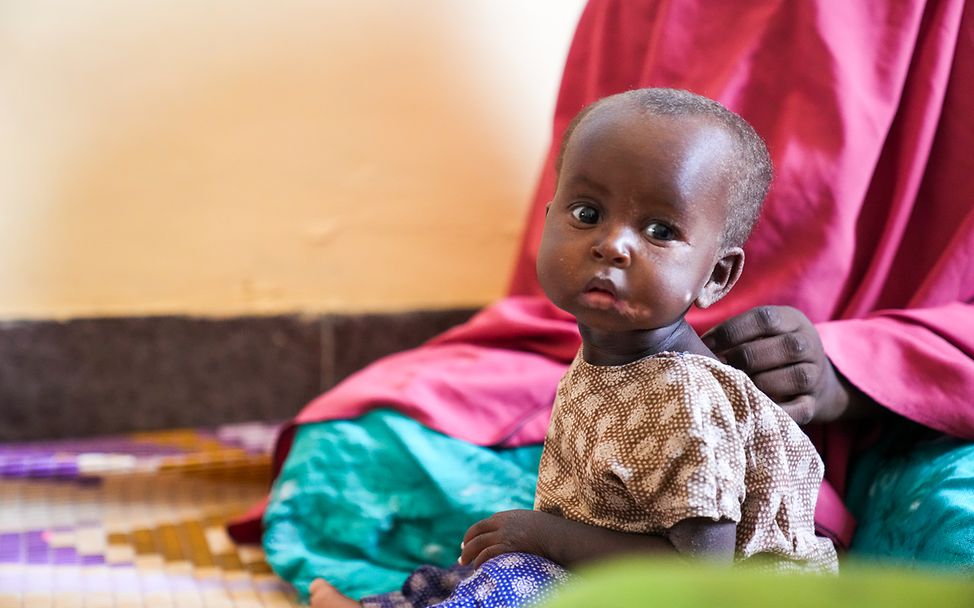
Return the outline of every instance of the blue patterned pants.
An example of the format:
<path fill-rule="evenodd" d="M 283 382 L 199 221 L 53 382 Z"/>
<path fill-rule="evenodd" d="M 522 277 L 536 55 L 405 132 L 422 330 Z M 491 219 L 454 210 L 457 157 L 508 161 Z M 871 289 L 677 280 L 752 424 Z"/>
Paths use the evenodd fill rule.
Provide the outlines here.
<path fill-rule="evenodd" d="M 448 569 L 426 566 L 419 568 L 408 577 L 401 591 L 362 598 L 361 603 L 364 608 L 510 608 L 534 605 L 544 599 L 557 583 L 567 577 L 567 571 L 557 564 L 539 556 L 523 553 L 509 553 L 490 559 L 475 571 L 472 567 L 456 566 Z"/>

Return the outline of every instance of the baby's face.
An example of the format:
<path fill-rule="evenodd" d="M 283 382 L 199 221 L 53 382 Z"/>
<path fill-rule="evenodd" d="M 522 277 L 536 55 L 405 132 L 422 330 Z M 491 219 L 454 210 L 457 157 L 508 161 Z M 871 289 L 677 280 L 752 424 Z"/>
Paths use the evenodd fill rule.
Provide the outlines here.
<path fill-rule="evenodd" d="M 548 210 L 537 262 L 539 282 L 553 303 L 576 316 L 580 324 L 603 331 L 626 331 L 662 328 L 679 320 L 701 293 L 721 255 L 729 188 L 722 161 L 731 149 L 729 136 L 721 129 L 698 117 L 662 117 L 640 113 L 629 105 L 617 104 L 595 108 L 575 129 L 563 159 L 557 190 Z"/>

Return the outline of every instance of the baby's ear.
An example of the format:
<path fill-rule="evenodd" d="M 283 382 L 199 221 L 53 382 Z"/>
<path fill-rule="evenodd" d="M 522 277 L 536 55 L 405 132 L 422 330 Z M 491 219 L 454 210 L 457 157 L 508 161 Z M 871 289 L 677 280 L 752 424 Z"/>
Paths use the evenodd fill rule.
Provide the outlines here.
<path fill-rule="evenodd" d="M 694 303 L 700 308 L 707 308 L 721 299 L 733 288 L 742 273 L 744 262 L 744 250 L 739 247 L 732 247 L 724 250 L 721 257 L 714 265 L 710 278 L 701 290 Z"/>

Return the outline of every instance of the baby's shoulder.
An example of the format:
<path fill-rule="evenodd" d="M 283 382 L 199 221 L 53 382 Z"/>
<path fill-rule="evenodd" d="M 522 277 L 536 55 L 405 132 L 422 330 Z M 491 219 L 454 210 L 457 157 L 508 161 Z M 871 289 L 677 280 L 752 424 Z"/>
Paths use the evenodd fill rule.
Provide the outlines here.
<path fill-rule="evenodd" d="M 770 399 L 760 391 L 748 375 L 742 371 L 711 357 L 687 353 L 680 353 L 675 356 L 669 357 L 674 361 L 673 366 L 678 365 L 686 376 L 692 379 L 693 383 L 698 385 L 702 384 L 719 386 L 721 390 L 729 395 L 738 395 L 749 400 L 764 401 Z"/>
<path fill-rule="evenodd" d="M 697 354 L 664 352 L 652 357 L 652 370 L 655 382 L 672 390 L 691 392 L 703 390 L 716 390 L 733 393 L 749 393 L 754 386 L 746 374 L 713 358 Z"/>
<path fill-rule="evenodd" d="M 740 425 L 748 427 L 759 418 L 775 417 L 779 408 L 754 383 L 745 373 L 710 357 L 686 353 L 664 353 L 658 357 L 665 372 L 659 375 L 659 382 L 665 384 L 670 395 L 684 395 L 683 399 L 688 405 L 714 412 L 715 417 L 733 419 Z"/>

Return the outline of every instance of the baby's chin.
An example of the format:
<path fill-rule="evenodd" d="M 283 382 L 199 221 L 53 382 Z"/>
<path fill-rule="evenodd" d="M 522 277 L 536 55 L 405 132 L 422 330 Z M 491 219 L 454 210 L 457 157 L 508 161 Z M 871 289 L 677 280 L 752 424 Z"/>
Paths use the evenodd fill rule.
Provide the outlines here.
<path fill-rule="evenodd" d="M 637 331 L 648 331 L 658 326 L 648 307 L 638 307 L 614 298 L 595 298 L 580 296 L 559 298 L 553 297 L 549 294 L 547 298 L 558 308 L 574 316 L 579 324 L 595 331 L 610 333 L 625 333 Z"/>
<path fill-rule="evenodd" d="M 644 317 L 626 315 L 614 308 L 605 310 L 593 309 L 569 310 L 575 317 L 579 324 L 584 326 L 591 330 L 606 333 L 628 333 L 638 331 L 650 331 L 653 327 L 653 323 Z"/>

